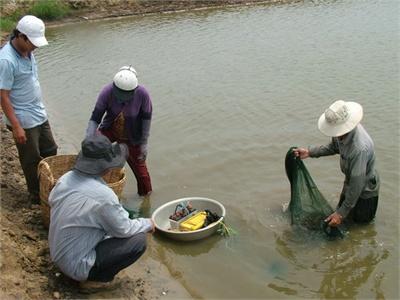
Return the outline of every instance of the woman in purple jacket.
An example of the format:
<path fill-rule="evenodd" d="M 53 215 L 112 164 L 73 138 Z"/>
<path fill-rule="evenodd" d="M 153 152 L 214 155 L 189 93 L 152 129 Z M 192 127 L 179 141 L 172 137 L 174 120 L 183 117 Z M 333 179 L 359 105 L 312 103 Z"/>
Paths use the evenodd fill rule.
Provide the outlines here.
<path fill-rule="evenodd" d="M 89 122 L 86 135 L 89 136 L 95 134 L 99 131 L 113 142 L 124 143 L 128 145 L 129 149 L 129 157 L 127 161 L 133 172 L 137 181 L 138 195 L 145 196 L 150 194 L 152 189 L 150 176 L 146 165 L 147 145 L 150 129 L 152 114 L 152 103 L 149 95 L 146 89 L 142 86 L 138 84 L 137 74 L 135 70 L 132 66 L 124 66 L 115 75 L 112 83 L 106 85 L 102 90 L 98 98 Z"/>

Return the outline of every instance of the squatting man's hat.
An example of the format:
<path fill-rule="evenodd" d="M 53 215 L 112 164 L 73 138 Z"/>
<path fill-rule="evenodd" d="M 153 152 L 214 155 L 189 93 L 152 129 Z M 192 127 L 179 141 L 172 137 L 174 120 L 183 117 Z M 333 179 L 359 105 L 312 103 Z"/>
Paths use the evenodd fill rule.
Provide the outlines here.
<path fill-rule="evenodd" d="M 126 102 L 134 97 L 134 91 L 138 85 L 137 73 L 135 69 L 131 66 L 123 66 L 119 70 L 114 77 L 113 82 L 113 93 L 116 99 L 120 102 Z"/>
<path fill-rule="evenodd" d="M 86 174 L 93 175 L 101 175 L 106 171 L 113 168 L 122 168 L 124 165 L 128 157 L 128 149 L 125 144 L 111 143 L 107 137 L 101 134 L 97 134 L 88 137 L 83 140 L 81 146 L 82 148 L 77 158 L 74 169 Z"/>
<path fill-rule="evenodd" d="M 27 15 L 22 18 L 21 18 L 16 27 L 17 30 L 22 33 L 26 35 L 29 40 L 34 46 L 39 47 L 43 46 L 48 45 L 47 39 L 45 37 L 45 26 L 42 20 L 34 16 L 30 15 Z"/>
<path fill-rule="evenodd" d="M 353 130 L 360 122 L 363 116 L 363 109 L 361 105 L 355 102 L 346 102 L 342 100 L 338 100 L 331 105 L 320 117 L 318 121 L 318 128 L 321 132 L 327 136 L 334 137 L 338 137 L 343 135 Z"/>

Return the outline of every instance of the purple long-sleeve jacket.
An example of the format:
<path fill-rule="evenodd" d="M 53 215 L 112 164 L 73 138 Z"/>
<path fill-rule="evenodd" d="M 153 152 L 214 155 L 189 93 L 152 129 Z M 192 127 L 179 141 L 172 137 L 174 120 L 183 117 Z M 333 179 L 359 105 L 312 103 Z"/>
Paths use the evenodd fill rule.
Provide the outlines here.
<path fill-rule="evenodd" d="M 111 83 L 104 87 L 99 95 L 94 109 L 91 116 L 90 120 L 100 125 L 100 129 L 109 129 L 116 118 L 122 111 L 123 113 L 125 121 L 125 131 L 130 145 L 146 145 L 149 136 L 152 114 L 152 103 L 148 92 L 143 86 L 139 85 L 135 90 L 133 99 L 125 103 L 121 103 L 116 100 L 113 95 L 113 84 Z"/>

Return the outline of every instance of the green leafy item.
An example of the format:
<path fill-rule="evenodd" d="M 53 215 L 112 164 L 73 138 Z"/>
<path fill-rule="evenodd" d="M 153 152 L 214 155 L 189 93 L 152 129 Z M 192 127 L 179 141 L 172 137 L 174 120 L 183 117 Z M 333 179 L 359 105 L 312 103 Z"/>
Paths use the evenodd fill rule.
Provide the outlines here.
<path fill-rule="evenodd" d="M 234 229 L 226 224 L 225 221 L 221 221 L 219 224 L 219 229 L 218 227 L 217 233 L 224 237 L 229 237 L 233 235 L 236 235 L 237 233 Z"/>

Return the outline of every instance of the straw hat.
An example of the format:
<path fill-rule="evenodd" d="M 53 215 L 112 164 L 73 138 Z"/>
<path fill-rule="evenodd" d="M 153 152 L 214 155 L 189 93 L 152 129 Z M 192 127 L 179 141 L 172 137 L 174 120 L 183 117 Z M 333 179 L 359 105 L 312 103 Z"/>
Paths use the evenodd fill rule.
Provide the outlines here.
<path fill-rule="evenodd" d="M 337 100 L 321 115 L 318 121 L 318 129 L 324 134 L 331 137 L 336 137 L 341 136 L 349 132 L 355 128 L 360 122 L 363 116 L 363 110 L 361 105 L 355 102 L 346 102 L 342 100 Z"/>

